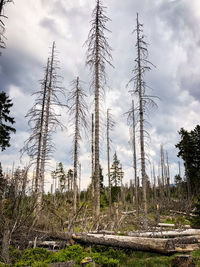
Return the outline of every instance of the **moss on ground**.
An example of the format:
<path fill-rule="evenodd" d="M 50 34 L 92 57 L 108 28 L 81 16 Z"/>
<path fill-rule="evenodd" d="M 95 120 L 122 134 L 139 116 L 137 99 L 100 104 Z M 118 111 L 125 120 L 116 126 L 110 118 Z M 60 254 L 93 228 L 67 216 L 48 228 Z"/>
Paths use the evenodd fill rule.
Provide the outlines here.
<path fill-rule="evenodd" d="M 43 248 L 36 248 L 28 249 L 24 251 L 14 250 L 12 247 L 11 259 L 13 264 L 6 265 L 0 262 L 0 267 L 9 267 L 13 266 L 17 267 L 21 266 L 48 267 L 51 263 L 60 262 L 66 262 L 72 260 L 74 261 L 76 267 L 81 266 L 81 262 L 91 259 L 96 263 L 96 266 L 109 267 L 126 267 L 130 266 L 139 267 L 152 267 L 156 266 L 161 267 L 170 267 L 173 259 L 177 254 L 169 256 L 164 256 L 157 253 L 143 252 L 134 252 L 110 248 L 97 246 L 89 247 L 83 247 L 79 245 L 74 245 L 72 246 L 68 246 L 64 249 L 53 253 Z M 197 266 L 200 266 L 200 249 L 191 253 Z M 88 267 L 93 266 L 90 262 L 86 266 Z"/>

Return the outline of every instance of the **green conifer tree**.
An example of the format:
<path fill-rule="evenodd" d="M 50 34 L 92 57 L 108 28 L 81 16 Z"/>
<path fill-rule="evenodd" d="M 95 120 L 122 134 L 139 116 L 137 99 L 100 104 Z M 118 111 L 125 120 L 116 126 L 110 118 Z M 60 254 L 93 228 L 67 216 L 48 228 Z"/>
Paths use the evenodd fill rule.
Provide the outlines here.
<path fill-rule="evenodd" d="M 10 110 L 10 109 L 13 105 L 12 100 L 7 96 L 5 92 L 2 91 L 0 94 L 0 146 L 2 151 L 6 149 L 6 147 L 9 147 L 10 145 L 10 134 L 11 132 L 15 133 L 16 132 L 15 128 L 14 128 L 10 126 L 6 124 L 8 123 L 13 124 L 15 123 L 14 118 L 9 116 Z"/>

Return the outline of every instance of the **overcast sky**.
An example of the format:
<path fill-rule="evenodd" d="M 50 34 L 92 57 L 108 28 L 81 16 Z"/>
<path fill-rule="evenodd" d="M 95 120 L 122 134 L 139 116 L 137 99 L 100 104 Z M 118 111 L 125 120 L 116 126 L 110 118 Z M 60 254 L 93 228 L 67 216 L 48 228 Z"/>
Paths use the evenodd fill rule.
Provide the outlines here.
<path fill-rule="evenodd" d="M 108 77 L 108 86 L 105 90 L 104 100 L 101 105 L 103 115 L 107 108 L 111 108 L 113 116 L 117 124 L 111 135 L 113 141 L 111 155 L 116 151 L 124 169 L 125 174 L 124 183 L 133 178 L 131 148 L 129 144 L 129 131 L 124 114 L 131 106 L 131 97 L 125 84 L 130 80 L 136 54 L 135 45 L 136 39 L 133 33 L 136 23 L 136 13 L 139 13 L 140 22 L 144 24 L 144 32 L 146 36 L 146 40 L 149 44 L 149 60 L 157 67 L 146 75 L 146 81 L 151 88 L 148 92 L 161 98 L 157 102 L 159 108 L 151 110 L 148 118 L 152 126 L 148 128 L 151 138 L 146 151 L 151 161 L 157 166 L 159 162 L 159 152 L 161 143 L 168 152 L 172 178 L 178 171 L 177 160 L 175 145 L 179 139 L 178 132 L 182 126 L 189 131 L 199 124 L 200 112 L 200 30 L 200 0 L 127 0 L 123 1 L 117 0 L 103 0 L 104 4 L 107 8 L 107 16 L 112 20 L 106 25 L 112 32 L 107 34 L 108 40 L 113 49 L 112 53 L 114 69 L 107 65 L 106 70 Z M 14 0 L 15 4 L 9 4 L 5 9 L 5 14 L 9 18 L 5 20 L 6 28 L 7 48 L 3 50 L 0 59 L 0 73 L 1 89 L 7 92 L 14 103 L 11 114 L 15 117 L 17 134 L 12 135 L 10 148 L 0 154 L 0 158 L 4 171 L 11 167 L 14 160 L 16 166 L 20 165 L 19 158 L 19 151 L 29 134 L 25 115 L 34 102 L 33 92 L 39 89 L 39 80 L 43 78 L 44 67 L 53 41 L 56 41 L 56 46 L 60 63 L 60 73 L 63 77 L 63 85 L 68 91 L 70 82 L 77 76 L 82 80 L 86 82 L 84 86 L 89 93 L 90 72 L 85 66 L 85 60 L 86 49 L 83 45 L 86 40 L 90 27 L 91 14 L 96 0 Z M 52 158 L 50 171 L 54 169 L 57 162 L 62 162 L 67 170 L 72 164 L 72 139 L 70 135 L 72 130 L 69 126 L 67 131 L 55 133 L 54 139 L 56 150 Z M 90 162 L 90 152 L 89 139 L 83 137 L 80 154 L 80 161 L 82 165 L 82 187 L 86 187 L 90 180 L 91 167 Z M 105 180 L 107 180 L 105 134 L 102 127 L 101 160 Z M 68 125 L 68 118 L 66 111 L 62 111 L 64 124 Z M 92 95 L 87 102 L 92 103 Z M 29 159 L 25 158 L 23 164 Z M 138 160 L 138 169 L 140 165 Z"/>

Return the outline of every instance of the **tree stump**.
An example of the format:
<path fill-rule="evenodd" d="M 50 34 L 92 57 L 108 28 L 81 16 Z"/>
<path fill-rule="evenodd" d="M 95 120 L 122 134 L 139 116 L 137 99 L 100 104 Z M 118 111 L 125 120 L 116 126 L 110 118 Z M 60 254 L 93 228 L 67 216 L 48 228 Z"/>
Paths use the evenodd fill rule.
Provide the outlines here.
<path fill-rule="evenodd" d="M 172 267 L 194 267 L 196 266 L 193 260 L 193 257 L 189 255 L 179 255 L 175 257 L 172 261 Z"/>

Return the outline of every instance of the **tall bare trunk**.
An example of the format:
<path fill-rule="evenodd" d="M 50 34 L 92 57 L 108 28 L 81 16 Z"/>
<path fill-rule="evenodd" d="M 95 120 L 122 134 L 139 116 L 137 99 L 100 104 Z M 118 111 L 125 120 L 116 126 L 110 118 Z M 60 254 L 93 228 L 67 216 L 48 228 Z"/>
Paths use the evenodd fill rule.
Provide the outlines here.
<path fill-rule="evenodd" d="M 38 184 L 40 177 L 40 171 L 41 165 L 40 167 L 41 154 L 42 138 L 43 134 L 44 120 L 45 104 L 46 100 L 47 86 L 48 81 L 49 67 L 49 58 L 48 58 L 46 70 L 44 85 L 43 92 L 42 106 L 41 113 L 40 124 L 40 128 L 38 138 L 38 146 L 37 153 L 36 166 L 35 183 L 35 190 L 36 194 L 38 194 L 39 188 L 38 189 L 39 183 Z"/>
<path fill-rule="evenodd" d="M 110 124 L 109 111 L 107 108 L 107 160 L 108 176 L 108 186 L 109 196 L 109 200 L 110 216 L 112 211 L 111 208 L 111 187 L 110 172 L 110 139 L 109 134 Z"/>
<path fill-rule="evenodd" d="M 133 112 L 132 117 L 132 143 L 133 155 L 133 159 L 134 175 L 135 191 L 135 200 L 136 210 L 137 220 L 139 217 L 139 210 L 138 195 L 138 191 L 137 174 L 137 165 L 136 148 L 136 142 L 135 125 L 135 117 L 134 106 L 134 102 L 132 99 L 132 114 Z"/>
<path fill-rule="evenodd" d="M 166 150 L 166 163 L 167 167 L 166 165 L 167 171 L 167 190 L 168 202 L 170 202 L 170 171 L 169 167 L 168 154 Z"/>
<path fill-rule="evenodd" d="M 44 132 L 42 142 L 42 146 L 41 163 L 41 167 L 39 177 L 39 181 L 40 185 L 39 186 L 38 199 L 37 203 L 38 202 L 39 209 L 41 208 L 43 195 L 44 189 L 44 178 L 45 166 L 47 150 L 47 143 L 49 127 L 50 106 L 51 100 L 52 85 L 53 75 L 54 54 L 55 46 L 55 42 L 53 42 L 52 51 L 49 70 L 49 78 L 47 92 L 47 96 L 45 110 L 44 128 Z"/>
<path fill-rule="evenodd" d="M 75 128 L 74 145 L 74 175 L 73 186 L 74 184 L 73 193 L 73 210 L 74 216 L 76 215 L 77 211 L 77 175 L 78 157 L 78 146 L 79 128 L 79 89 L 79 79 L 77 76 L 76 93 L 76 106 L 75 123 Z"/>
<path fill-rule="evenodd" d="M 139 34 L 140 34 L 139 26 L 138 13 L 137 14 L 137 46 L 138 62 L 137 60 L 138 66 L 138 83 L 139 103 L 139 109 L 140 119 L 139 117 L 140 125 L 140 144 L 141 164 L 141 168 L 142 182 L 143 202 L 144 222 L 144 228 L 147 228 L 147 192 L 146 194 L 147 188 L 147 180 L 145 166 L 145 159 L 144 140 L 144 120 L 143 101 L 142 82 L 141 63 L 141 55 L 140 38 Z"/>
<path fill-rule="evenodd" d="M 95 196 L 95 190 L 94 185 L 95 187 L 95 183 L 94 178 L 95 180 L 94 173 L 94 168 L 95 170 L 94 165 L 94 115 L 92 112 L 92 127 L 91 132 L 92 130 L 91 135 L 91 157 L 92 173 L 91 189 L 92 196 L 93 210 L 93 216 L 95 216 L 95 199 L 94 194 Z"/>
<path fill-rule="evenodd" d="M 96 23 L 96 42 L 95 61 L 95 169 L 94 173 L 95 181 L 95 206 L 97 222 L 99 220 L 100 212 L 100 176 L 99 155 L 99 94 L 100 88 L 99 65 L 99 40 L 100 36 L 99 29 L 99 10 L 98 12 L 99 6 L 99 1 L 97 1 Z"/>

